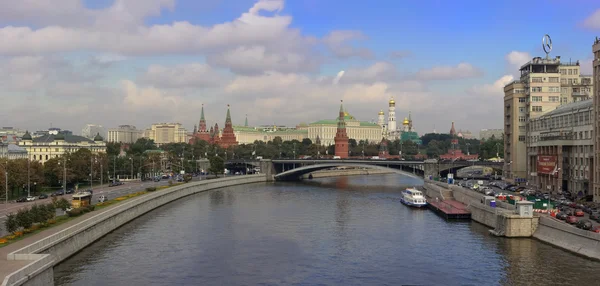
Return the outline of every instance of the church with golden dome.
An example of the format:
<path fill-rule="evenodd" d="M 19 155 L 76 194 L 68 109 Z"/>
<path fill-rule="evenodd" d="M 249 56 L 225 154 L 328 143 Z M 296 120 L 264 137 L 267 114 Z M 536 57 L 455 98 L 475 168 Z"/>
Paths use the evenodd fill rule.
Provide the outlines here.
<path fill-rule="evenodd" d="M 414 142 L 418 144 L 421 144 L 418 134 L 414 129 L 410 111 L 408 117 L 405 117 L 402 123 L 401 127 L 396 125 L 395 101 L 393 97 L 388 101 L 388 112 L 387 123 L 385 119 L 385 114 L 383 110 L 379 110 L 377 124 L 382 127 L 382 137 L 392 141 L 399 139 L 403 141 L 409 140 Z"/>

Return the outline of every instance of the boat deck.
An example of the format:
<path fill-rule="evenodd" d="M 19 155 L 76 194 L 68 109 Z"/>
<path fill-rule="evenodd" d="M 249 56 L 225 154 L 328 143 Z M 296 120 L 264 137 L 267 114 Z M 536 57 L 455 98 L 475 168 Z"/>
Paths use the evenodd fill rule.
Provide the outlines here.
<path fill-rule="evenodd" d="M 442 201 L 428 200 L 428 207 L 438 214 L 447 219 L 471 219 L 471 214 L 465 205 L 457 201 L 453 200 L 446 200 Z"/>

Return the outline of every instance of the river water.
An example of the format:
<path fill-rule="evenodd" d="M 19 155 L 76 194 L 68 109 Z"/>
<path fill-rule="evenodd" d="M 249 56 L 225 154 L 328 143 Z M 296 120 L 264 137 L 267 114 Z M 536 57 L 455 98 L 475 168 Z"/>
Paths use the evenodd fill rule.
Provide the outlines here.
<path fill-rule="evenodd" d="M 447 222 L 428 210 L 411 209 L 399 203 L 400 188 L 420 184 L 416 179 L 395 175 L 365 176 L 330 178 L 294 183 L 257 184 L 238 186 L 197 194 L 156 209 L 113 232 L 54 268 L 55 285 L 346 285 L 598 285 L 600 278 L 600 263 L 585 259 L 532 239 L 504 239 L 491 236 L 485 226 L 472 222 Z"/>

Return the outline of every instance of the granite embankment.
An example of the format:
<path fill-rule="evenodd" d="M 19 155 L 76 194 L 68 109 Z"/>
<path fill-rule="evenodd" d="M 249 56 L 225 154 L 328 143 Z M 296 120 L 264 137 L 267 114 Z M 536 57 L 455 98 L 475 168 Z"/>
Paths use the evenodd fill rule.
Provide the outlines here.
<path fill-rule="evenodd" d="M 341 169 L 339 170 L 326 170 L 316 171 L 310 174 L 303 175 L 302 178 L 305 179 L 309 179 L 309 176 L 312 175 L 312 178 L 324 178 L 328 177 L 349 176 L 367 175 L 384 174 L 390 174 L 394 172 L 390 171 L 375 169 Z"/>
<path fill-rule="evenodd" d="M 236 185 L 264 182 L 268 180 L 267 175 L 250 175 L 246 176 L 237 176 L 189 183 L 162 190 L 157 191 L 131 199 L 99 211 L 88 214 L 89 216 L 59 231 L 50 229 L 45 237 L 40 233 L 39 240 L 22 245 L 20 249 L 14 250 L 5 257 L 0 257 L 0 264 L 2 268 L 16 270 L 5 274 L 2 285 L 53 285 L 53 267 L 64 260 L 105 235 L 126 223 L 158 207 L 186 196 L 205 191 Z"/>
<path fill-rule="evenodd" d="M 515 213 L 515 208 L 513 205 L 497 201 L 498 208 L 492 208 L 481 203 L 483 195 L 461 187 L 427 180 L 424 186 L 426 195 L 432 198 L 437 197 L 442 200 L 446 198 L 454 199 L 468 205 L 472 219 L 489 227 L 494 229 L 494 234 L 510 237 L 531 237 L 574 253 L 596 260 L 600 260 L 600 234 L 593 232 L 580 229 L 561 221 L 546 215 L 542 215 L 534 214 L 534 219 L 530 219 L 522 218 Z M 523 235 L 530 232 L 530 235 Z"/>

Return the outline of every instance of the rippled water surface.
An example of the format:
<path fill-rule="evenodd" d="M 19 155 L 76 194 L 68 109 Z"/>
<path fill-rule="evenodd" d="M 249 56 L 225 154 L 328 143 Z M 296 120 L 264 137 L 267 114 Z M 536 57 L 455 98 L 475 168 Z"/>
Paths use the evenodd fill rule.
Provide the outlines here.
<path fill-rule="evenodd" d="M 591 261 L 531 239 L 504 239 L 490 236 L 485 226 L 469 222 L 447 222 L 428 210 L 413 210 L 399 203 L 400 187 L 420 184 L 413 179 L 392 175 L 330 178 L 298 183 L 257 184 L 232 187 L 191 196 L 154 210 L 103 238 L 55 268 L 55 284 L 60 285 L 399 285 L 403 284 L 440 285 L 600 285 L 600 263 Z"/>

